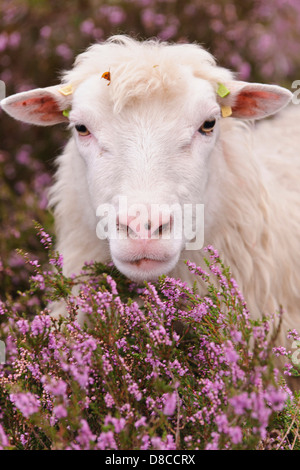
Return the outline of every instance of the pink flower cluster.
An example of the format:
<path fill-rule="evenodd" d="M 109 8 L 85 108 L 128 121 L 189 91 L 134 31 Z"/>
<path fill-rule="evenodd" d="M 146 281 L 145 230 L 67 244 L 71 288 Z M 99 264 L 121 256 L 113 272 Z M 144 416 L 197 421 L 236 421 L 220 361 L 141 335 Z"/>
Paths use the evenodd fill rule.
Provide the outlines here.
<path fill-rule="evenodd" d="M 224 268 L 217 252 L 213 247 L 207 247 L 207 271 L 187 262 L 187 267 L 207 284 L 208 295 L 201 297 L 180 280 L 164 277 L 156 285 L 148 283 L 145 287 L 136 286 L 118 274 L 112 275 L 112 268 L 97 264 L 86 264 L 81 275 L 67 279 L 61 272 L 62 261 L 58 254 L 52 251 L 52 241 L 45 231 L 38 227 L 38 232 L 49 252 L 49 260 L 55 260 L 52 271 L 44 271 L 40 262 L 27 261 L 34 271 L 33 278 L 38 275 L 43 278 L 44 292 L 49 300 L 64 299 L 69 316 L 58 320 L 51 318 L 47 309 L 30 318 L 23 318 L 9 301 L 2 303 L 7 319 L 0 328 L 7 345 L 7 359 L 12 366 L 7 369 L 5 364 L 0 371 L 0 386 L 4 407 L 0 411 L 0 444 L 5 447 L 35 448 L 37 428 L 40 433 L 39 443 L 46 448 L 111 450 L 131 448 L 146 450 L 251 448 L 247 436 L 251 435 L 251 446 L 267 438 L 268 426 L 273 415 L 281 411 L 290 397 L 276 382 L 276 373 L 267 346 L 267 335 L 269 331 L 265 321 L 252 323 L 243 298 L 229 272 Z M 87 324 L 83 327 L 76 322 L 79 308 L 87 314 Z M 11 425 L 10 412 L 16 416 L 16 429 L 9 431 Z M 40 288 L 34 281 L 29 290 L 30 295 Z M 256 345 L 256 355 L 251 351 L 250 344 L 254 338 Z M 78 285 L 78 295 L 73 295 L 72 288 Z M 28 298 L 25 292 L 20 297 L 25 303 Z M 131 297 L 136 290 L 139 303 Z M 291 338 L 296 337 L 296 332 L 291 332 Z"/>

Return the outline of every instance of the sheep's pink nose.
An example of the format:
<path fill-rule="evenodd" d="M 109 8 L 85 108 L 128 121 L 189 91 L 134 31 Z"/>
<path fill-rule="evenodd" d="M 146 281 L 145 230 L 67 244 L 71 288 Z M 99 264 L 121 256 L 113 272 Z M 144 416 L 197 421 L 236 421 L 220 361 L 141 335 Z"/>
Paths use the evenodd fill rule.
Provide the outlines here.
<path fill-rule="evenodd" d="M 142 216 L 141 215 L 133 216 L 126 214 L 119 214 L 117 221 L 117 226 L 119 233 L 133 239 L 157 239 L 161 238 L 166 237 L 171 233 L 172 225 L 172 215 L 168 212 L 160 212 L 162 213 L 152 215 Z"/>

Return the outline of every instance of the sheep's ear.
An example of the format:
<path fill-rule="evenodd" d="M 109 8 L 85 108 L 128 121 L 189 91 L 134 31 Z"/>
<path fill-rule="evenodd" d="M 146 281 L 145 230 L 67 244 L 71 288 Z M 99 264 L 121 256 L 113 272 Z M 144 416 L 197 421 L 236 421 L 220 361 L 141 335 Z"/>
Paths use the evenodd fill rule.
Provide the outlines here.
<path fill-rule="evenodd" d="M 1 107 L 11 116 L 16 119 L 24 122 L 42 126 L 48 126 L 63 122 L 67 122 L 68 118 L 62 112 L 70 107 L 72 98 L 72 90 L 73 89 L 59 85 L 45 88 L 40 88 L 29 91 L 19 93 L 8 97 L 1 101 Z"/>
<path fill-rule="evenodd" d="M 292 93 L 286 89 L 276 85 L 269 85 L 254 83 L 250 83 L 238 81 L 233 81 L 225 85 L 230 93 L 225 97 L 219 99 L 221 105 L 231 107 L 233 117 L 244 119 L 260 119 L 266 117 L 275 113 L 288 104 L 292 97 Z"/>

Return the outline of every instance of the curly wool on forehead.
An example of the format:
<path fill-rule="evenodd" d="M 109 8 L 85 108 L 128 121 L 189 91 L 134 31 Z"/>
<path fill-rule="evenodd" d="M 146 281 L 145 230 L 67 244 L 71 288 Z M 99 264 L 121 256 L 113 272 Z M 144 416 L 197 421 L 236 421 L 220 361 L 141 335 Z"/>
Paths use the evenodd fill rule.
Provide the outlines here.
<path fill-rule="evenodd" d="M 149 40 L 141 42 L 125 36 L 113 36 L 105 42 L 93 45 L 77 57 L 72 70 L 64 72 L 62 78 L 64 83 L 71 83 L 74 89 L 91 76 L 99 74 L 99 80 L 105 72 L 110 72 L 109 92 L 116 111 L 120 111 L 127 102 L 134 98 L 143 98 L 161 90 L 165 93 L 180 93 L 180 87 L 186 86 L 189 75 L 209 81 L 217 91 L 218 84 L 233 79 L 232 73 L 226 69 L 218 67 L 213 56 L 197 44 L 170 44 L 156 40 Z"/>

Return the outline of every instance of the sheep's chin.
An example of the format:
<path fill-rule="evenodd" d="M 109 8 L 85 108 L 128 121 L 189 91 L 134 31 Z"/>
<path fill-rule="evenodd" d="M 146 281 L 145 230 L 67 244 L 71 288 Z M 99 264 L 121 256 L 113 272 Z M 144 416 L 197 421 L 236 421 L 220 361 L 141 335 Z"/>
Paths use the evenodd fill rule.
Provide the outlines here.
<path fill-rule="evenodd" d="M 150 281 L 154 282 L 158 280 L 160 275 L 167 274 L 174 268 L 178 261 L 178 257 L 173 257 L 167 260 L 158 260 L 144 257 L 134 261 L 126 260 L 121 260 L 113 256 L 113 261 L 117 269 L 128 278 L 135 282 L 141 283 L 145 281 Z"/>

